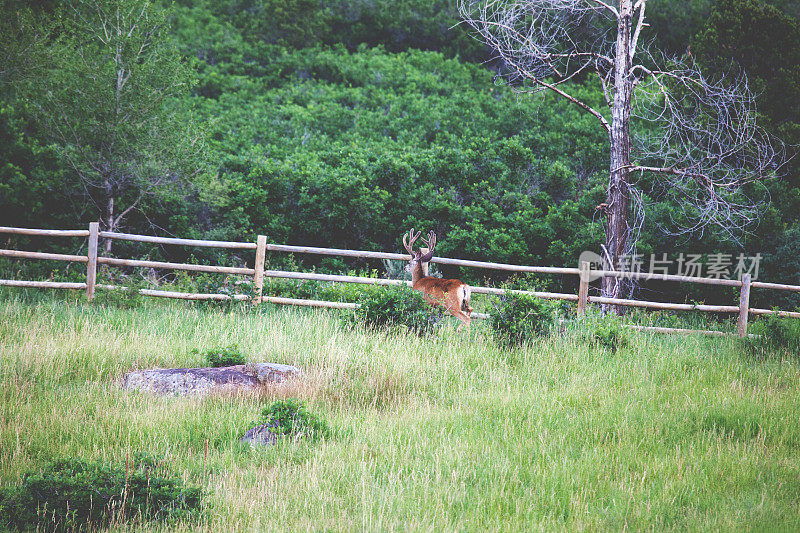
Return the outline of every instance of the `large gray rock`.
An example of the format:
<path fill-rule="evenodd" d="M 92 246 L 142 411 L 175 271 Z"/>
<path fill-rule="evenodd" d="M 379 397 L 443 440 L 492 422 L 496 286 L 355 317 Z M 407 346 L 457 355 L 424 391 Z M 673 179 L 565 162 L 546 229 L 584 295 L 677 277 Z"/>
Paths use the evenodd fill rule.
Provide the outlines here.
<path fill-rule="evenodd" d="M 254 389 L 263 384 L 270 383 L 280 383 L 300 376 L 301 372 L 297 367 L 286 365 L 267 363 L 247 363 L 249 364 L 217 368 L 203 368 L 161 369 L 134 371 L 125 375 L 122 386 L 129 389 L 139 389 L 161 394 L 200 394 L 216 392 Z"/>

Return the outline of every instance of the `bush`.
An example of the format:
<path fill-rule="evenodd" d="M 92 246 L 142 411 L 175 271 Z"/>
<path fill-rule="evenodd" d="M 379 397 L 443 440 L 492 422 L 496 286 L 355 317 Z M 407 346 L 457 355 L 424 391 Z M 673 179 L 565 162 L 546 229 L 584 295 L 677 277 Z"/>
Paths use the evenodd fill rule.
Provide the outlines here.
<path fill-rule="evenodd" d="M 494 309 L 489 322 L 492 331 L 497 341 L 502 345 L 513 346 L 528 342 L 539 336 L 548 334 L 555 321 L 556 315 L 554 304 L 529 295 L 514 293 L 507 293 L 493 300 Z"/>
<path fill-rule="evenodd" d="M 369 291 L 370 287 L 357 284 L 338 283 L 309 280 L 297 280 L 270 279 L 265 281 L 263 295 L 304 299 L 315 299 L 342 302 L 357 302 L 365 292 Z M 347 275 L 378 278 L 377 271 L 365 271 L 350 270 L 342 273 Z"/>
<path fill-rule="evenodd" d="M 186 485 L 174 474 L 157 475 L 151 462 L 141 461 L 127 467 L 69 458 L 53 462 L 40 472 L 29 472 L 24 474 L 20 485 L 4 489 L 0 494 L 0 525 L 16 529 L 40 529 L 48 531 L 96 530 L 111 523 L 134 519 L 174 520 L 199 516 L 204 495 L 201 489 Z"/>
<path fill-rule="evenodd" d="M 440 322 L 444 312 L 441 307 L 428 305 L 421 292 L 402 286 L 396 287 L 372 287 L 368 290 L 363 291 L 359 299 L 360 307 L 356 309 L 354 316 L 358 322 L 375 329 L 398 326 L 405 328 L 417 334 L 421 335 L 431 332 Z"/>
<path fill-rule="evenodd" d="M 307 410 L 305 403 L 296 398 L 291 398 L 284 400 L 279 400 L 264 408 L 262 412 L 263 422 L 271 426 L 272 432 L 278 435 L 293 437 L 303 437 L 313 442 L 328 435 L 330 431 L 329 427 L 325 420 L 321 419 Z"/>
<path fill-rule="evenodd" d="M 140 290 L 148 288 L 148 285 L 142 280 L 129 277 L 125 277 L 117 280 L 102 280 L 108 281 L 112 284 L 123 288 L 119 289 L 107 289 L 97 288 L 94 302 L 101 305 L 123 309 L 135 309 L 141 306 L 144 300 L 143 296 L 140 294 Z"/>
<path fill-rule="evenodd" d="M 232 366 L 237 365 L 242 365 L 246 363 L 246 356 L 240 352 L 238 345 L 234 344 L 226 347 L 220 347 L 214 348 L 203 353 L 210 366 L 215 368 Z"/>
<path fill-rule="evenodd" d="M 753 323 L 750 331 L 757 337 L 748 337 L 741 340 L 745 348 L 750 354 L 758 356 L 773 356 L 792 355 L 797 357 L 800 352 L 800 319 L 784 318 L 774 315 L 768 315 Z"/>
<path fill-rule="evenodd" d="M 620 349 L 625 347 L 629 344 L 630 340 L 628 332 L 622 325 L 616 317 L 611 315 L 607 315 L 597 320 L 588 324 L 586 337 L 589 343 L 609 349 L 612 353 L 616 353 Z"/>

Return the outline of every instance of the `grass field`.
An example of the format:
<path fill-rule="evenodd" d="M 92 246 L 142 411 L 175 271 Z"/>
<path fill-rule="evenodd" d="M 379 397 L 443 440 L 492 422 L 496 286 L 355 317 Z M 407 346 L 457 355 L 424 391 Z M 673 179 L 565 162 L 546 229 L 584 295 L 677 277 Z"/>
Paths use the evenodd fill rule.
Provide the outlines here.
<path fill-rule="evenodd" d="M 0 293 L 0 486 L 17 482 L 24 471 L 39 468 L 52 458 L 71 456 L 120 462 L 137 451 L 150 451 L 164 458 L 184 479 L 208 489 L 209 511 L 200 523 L 177 524 L 177 529 L 214 531 L 331 530 L 591 530 L 800 530 L 800 403 L 797 360 L 756 360 L 738 349 L 734 339 L 640 335 L 617 354 L 586 344 L 571 330 L 517 350 L 499 349 L 480 325 L 467 334 L 455 334 L 455 323 L 431 337 L 367 333 L 343 325 L 334 312 L 268 307 L 261 311 L 215 310 L 182 303 L 146 302 L 134 309 L 84 304 L 78 296 L 33 297 L 9 290 Z M 122 390 L 117 383 L 126 372 L 137 368 L 203 366 L 202 358 L 190 351 L 235 343 L 253 360 L 294 364 L 306 371 L 302 383 L 257 394 L 201 398 L 159 397 Z M 237 441 L 269 400 L 299 395 L 336 430 L 331 438 L 315 445 L 288 441 L 268 450 L 246 448 Z M 156 522 L 131 527 L 146 531 L 166 528 Z"/>

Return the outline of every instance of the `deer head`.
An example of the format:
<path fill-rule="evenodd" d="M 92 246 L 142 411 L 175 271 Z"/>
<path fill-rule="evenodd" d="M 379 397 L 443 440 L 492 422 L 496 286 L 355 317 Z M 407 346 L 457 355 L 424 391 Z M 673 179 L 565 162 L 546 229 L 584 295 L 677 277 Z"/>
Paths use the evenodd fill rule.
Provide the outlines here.
<path fill-rule="evenodd" d="M 408 264 L 404 270 L 411 273 L 413 278 L 423 277 L 428 275 L 428 262 L 433 258 L 436 241 L 436 237 L 434 232 L 430 231 L 426 240 L 423 236 L 422 240 L 427 245 L 416 252 L 413 248 L 413 244 L 420 236 L 422 232 L 414 232 L 413 227 L 408 234 L 404 234 L 403 239 L 404 246 L 409 253 L 411 257 Z"/>

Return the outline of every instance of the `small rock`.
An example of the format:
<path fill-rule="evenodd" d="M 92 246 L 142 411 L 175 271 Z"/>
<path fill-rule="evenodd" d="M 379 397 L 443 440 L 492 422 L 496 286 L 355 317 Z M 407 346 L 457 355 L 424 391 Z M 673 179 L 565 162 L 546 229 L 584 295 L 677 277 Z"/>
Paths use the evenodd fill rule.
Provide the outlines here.
<path fill-rule="evenodd" d="M 248 430 L 240 440 L 243 443 L 248 443 L 252 445 L 260 445 L 267 446 L 276 444 L 278 437 L 272 430 L 275 426 L 274 423 L 270 423 L 257 426 Z"/>

